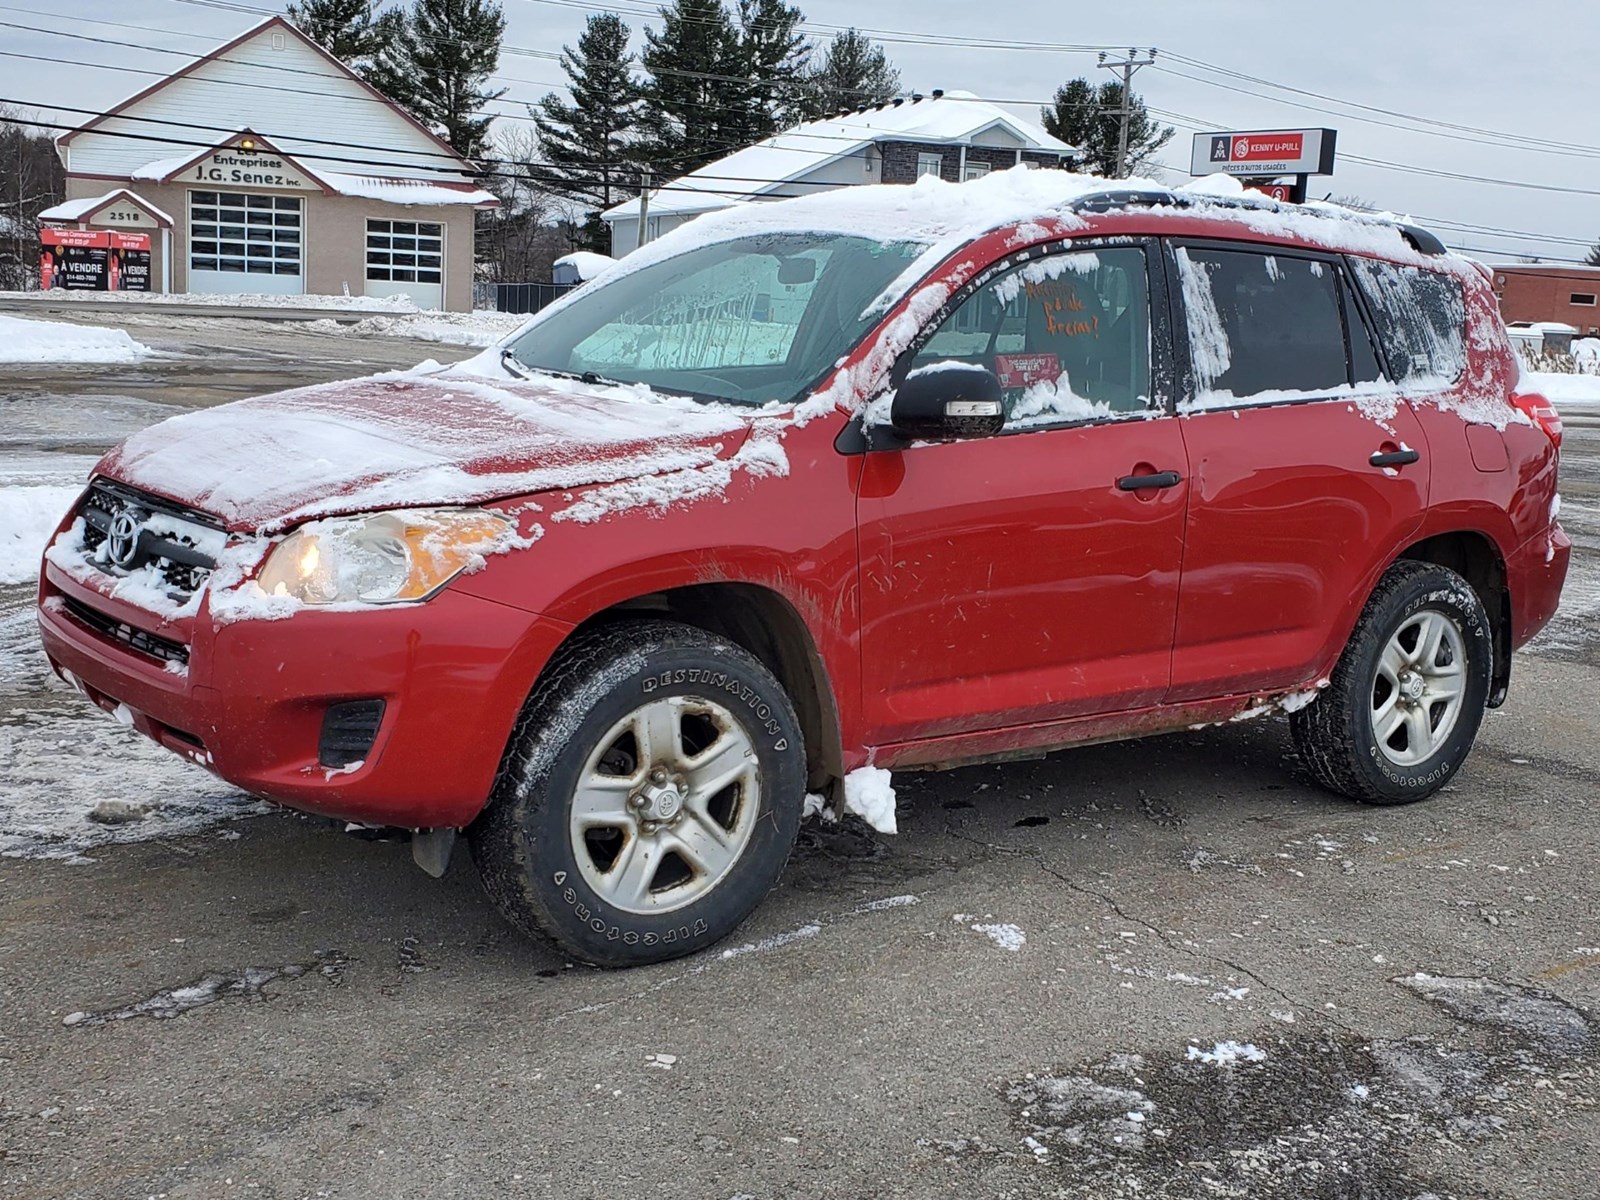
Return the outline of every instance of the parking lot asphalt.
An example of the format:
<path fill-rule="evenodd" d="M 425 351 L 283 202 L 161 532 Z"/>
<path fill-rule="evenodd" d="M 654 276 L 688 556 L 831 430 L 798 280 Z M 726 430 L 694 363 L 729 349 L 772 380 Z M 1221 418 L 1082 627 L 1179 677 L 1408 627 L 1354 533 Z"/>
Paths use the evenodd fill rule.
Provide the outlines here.
<path fill-rule="evenodd" d="M 1489 716 L 1464 772 L 1435 800 L 1399 809 L 1362 808 L 1318 790 L 1297 766 L 1286 724 L 1272 719 L 939 774 L 897 774 L 901 834 L 810 824 L 776 892 L 733 939 L 703 956 L 629 972 L 594 972 L 517 938 L 487 905 L 464 853 L 440 882 L 419 872 L 403 842 L 357 840 L 324 821 L 245 808 L 165 825 L 154 839 L 111 845 L 8 830 L 17 858 L 0 858 L 0 1194 L 33 1197 L 746 1197 L 1244 1197 L 1388 1200 L 1576 1197 L 1593 1195 L 1600 1121 L 1600 420 L 1569 418 L 1561 515 L 1578 546 L 1564 612 L 1517 662 L 1510 701 Z M 46 678 L 25 638 L 26 588 L 0 590 L 0 769 L 8 795 L 84 812 L 107 794 L 151 805 L 211 802 L 205 775 L 149 749 Z M 7 380 L 6 412 L 31 412 L 38 434 L 13 433 L 2 454 L 80 453 L 112 435 L 104 399 L 119 396 L 129 425 L 155 405 L 209 403 L 251 380 L 351 375 L 418 348 L 313 338 L 276 325 L 229 352 L 224 330 L 179 331 L 171 346 L 216 348 L 188 385 L 158 365 Z"/>

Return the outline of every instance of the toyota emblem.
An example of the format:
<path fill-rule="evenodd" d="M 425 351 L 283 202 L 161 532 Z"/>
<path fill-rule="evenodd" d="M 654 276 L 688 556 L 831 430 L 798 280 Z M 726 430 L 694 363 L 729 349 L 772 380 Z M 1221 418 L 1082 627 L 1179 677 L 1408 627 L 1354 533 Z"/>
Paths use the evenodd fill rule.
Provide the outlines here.
<path fill-rule="evenodd" d="M 124 507 L 118 511 L 112 519 L 107 540 L 107 553 L 110 560 L 116 565 L 125 569 L 131 566 L 138 554 L 141 527 L 145 519 L 145 514 L 131 507 Z"/>

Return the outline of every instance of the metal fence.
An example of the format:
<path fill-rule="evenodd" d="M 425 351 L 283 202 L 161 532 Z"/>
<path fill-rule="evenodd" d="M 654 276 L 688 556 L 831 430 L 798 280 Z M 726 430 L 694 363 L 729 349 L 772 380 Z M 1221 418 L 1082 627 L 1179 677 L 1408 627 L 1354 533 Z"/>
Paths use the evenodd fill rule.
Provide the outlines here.
<path fill-rule="evenodd" d="M 529 283 L 479 283 L 474 285 L 474 308 L 490 308 L 502 312 L 518 314 L 535 314 L 577 285 L 533 282 Z"/>

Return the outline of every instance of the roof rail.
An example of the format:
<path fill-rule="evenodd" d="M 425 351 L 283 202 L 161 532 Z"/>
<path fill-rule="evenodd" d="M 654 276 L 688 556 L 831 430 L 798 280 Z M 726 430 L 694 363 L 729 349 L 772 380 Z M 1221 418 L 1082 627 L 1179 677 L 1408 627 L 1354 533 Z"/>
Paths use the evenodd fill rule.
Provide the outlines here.
<path fill-rule="evenodd" d="M 1185 192 L 1161 188 L 1122 188 L 1088 193 L 1072 201 L 1068 207 L 1075 212 L 1102 213 L 1122 208 L 1159 206 L 1192 207 L 1203 205 L 1242 209 L 1278 208 L 1278 204 L 1270 199 Z M 1324 219 L 1354 219 L 1383 224 L 1397 229 L 1405 241 L 1420 254 L 1435 256 L 1447 253 L 1447 248 L 1437 236 L 1423 227 L 1350 211 L 1348 216 L 1332 213 L 1320 208 L 1294 206 L 1296 211 Z"/>

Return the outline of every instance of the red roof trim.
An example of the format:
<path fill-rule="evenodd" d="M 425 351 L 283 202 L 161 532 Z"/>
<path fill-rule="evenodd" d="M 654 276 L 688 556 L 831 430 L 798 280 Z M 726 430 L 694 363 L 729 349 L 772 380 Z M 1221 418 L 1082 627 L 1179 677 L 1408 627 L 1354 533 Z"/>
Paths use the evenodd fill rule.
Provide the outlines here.
<path fill-rule="evenodd" d="M 222 57 L 230 51 L 270 29 L 280 28 L 313 50 L 348 78 L 356 83 L 459 162 L 468 171 L 475 169 L 473 164 L 392 100 L 385 96 L 282 16 L 275 16 L 256 25 L 164 78 L 155 82 L 77 128 L 66 133 L 56 140 L 58 145 L 64 145 L 81 133 L 89 131 L 207 63 Z"/>

